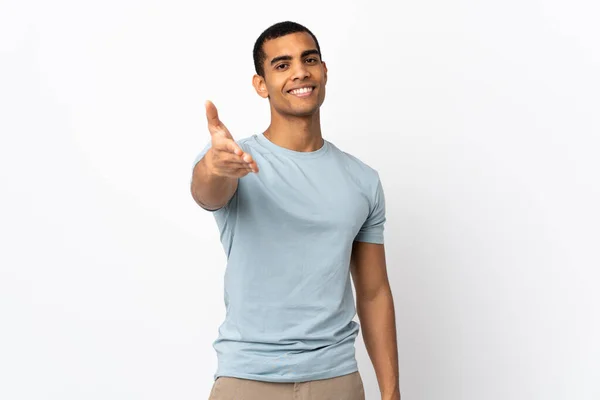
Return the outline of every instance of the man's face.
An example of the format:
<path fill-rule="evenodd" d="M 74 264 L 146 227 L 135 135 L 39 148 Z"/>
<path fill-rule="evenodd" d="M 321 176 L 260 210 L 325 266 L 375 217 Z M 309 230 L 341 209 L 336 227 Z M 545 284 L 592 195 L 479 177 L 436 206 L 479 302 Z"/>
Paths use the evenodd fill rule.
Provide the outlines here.
<path fill-rule="evenodd" d="M 322 62 L 313 38 L 306 31 L 283 36 L 279 38 L 266 41 L 263 45 L 263 49 L 266 54 L 266 59 L 264 63 L 264 78 L 254 75 L 254 85 L 259 95 L 265 98 L 269 96 L 272 110 L 283 116 L 294 116 L 299 117 L 312 115 L 318 110 L 325 98 L 325 86 L 327 78 L 326 64 Z"/>

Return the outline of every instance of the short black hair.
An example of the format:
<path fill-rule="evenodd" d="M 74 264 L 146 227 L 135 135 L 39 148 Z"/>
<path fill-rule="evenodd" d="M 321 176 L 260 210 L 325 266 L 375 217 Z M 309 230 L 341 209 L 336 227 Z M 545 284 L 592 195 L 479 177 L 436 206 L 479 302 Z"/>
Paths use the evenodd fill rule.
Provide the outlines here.
<path fill-rule="evenodd" d="M 256 73 L 264 78 L 264 63 L 266 59 L 266 54 L 263 48 L 264 43 L 269 40 L 278 38 L 292 33 L 305 32 L 311 36 L 315 42 L 320 57 L 321 55 L 321 50 L 316 36 L 306 27 L 298 23 L 290 21 L 283 21 L 275 24 L 266 29 L 257 39 L 254 46 L 253 53 L 254 64 Z"/>

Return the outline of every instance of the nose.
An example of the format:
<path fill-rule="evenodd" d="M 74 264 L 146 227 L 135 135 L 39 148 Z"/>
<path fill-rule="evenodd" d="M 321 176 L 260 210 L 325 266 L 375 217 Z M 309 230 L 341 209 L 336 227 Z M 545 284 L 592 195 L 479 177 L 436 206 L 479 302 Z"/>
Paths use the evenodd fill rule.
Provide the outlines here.
<path fill-rule="evenodd" d="M 307 67 L 304 63 L 305 62 L 294 63 L 292 78 L 294 80 L 302 80 L 306 78 L 310 77 L 310 73 Z"/>

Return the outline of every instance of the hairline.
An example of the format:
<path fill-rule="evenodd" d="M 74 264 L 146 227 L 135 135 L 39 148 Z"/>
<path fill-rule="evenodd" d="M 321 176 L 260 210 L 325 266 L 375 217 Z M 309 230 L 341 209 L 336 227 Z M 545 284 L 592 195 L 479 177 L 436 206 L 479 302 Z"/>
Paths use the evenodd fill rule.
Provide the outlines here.
<path fill-rule="evenodd" d="M 320 46 L 316 37 L 309 29 L 303 26 L 303 30 L 299 30 L 294 32 L 290 32 L 281 36 L 267 37 L 263 39 L 258 50 L 259 61 L 261 61 L 259 71 L 255 71 L 257 75 L 258 75 L 265 79 L 266 71 L 265 65 L 268 61 L 268 58 L 264 48 L 265 45 L 268 41 L 277 39 L 291 35 L 301 33 L 308 34 L 314 42 L 315 48 L 319 57 L 322 61 Z"/>

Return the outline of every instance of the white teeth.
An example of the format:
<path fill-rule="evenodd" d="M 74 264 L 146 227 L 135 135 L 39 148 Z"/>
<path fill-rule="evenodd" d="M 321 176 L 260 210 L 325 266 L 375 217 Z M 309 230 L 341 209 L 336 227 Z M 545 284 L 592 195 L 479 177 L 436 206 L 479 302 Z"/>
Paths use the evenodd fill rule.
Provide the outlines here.
<path fill-rule="evenodd" d="M 300 94 L 312 92 L 313 88 L 311 87 L 304 87 L 306 88 L 301 88 L 290 91 L 291 94 Z"/>

